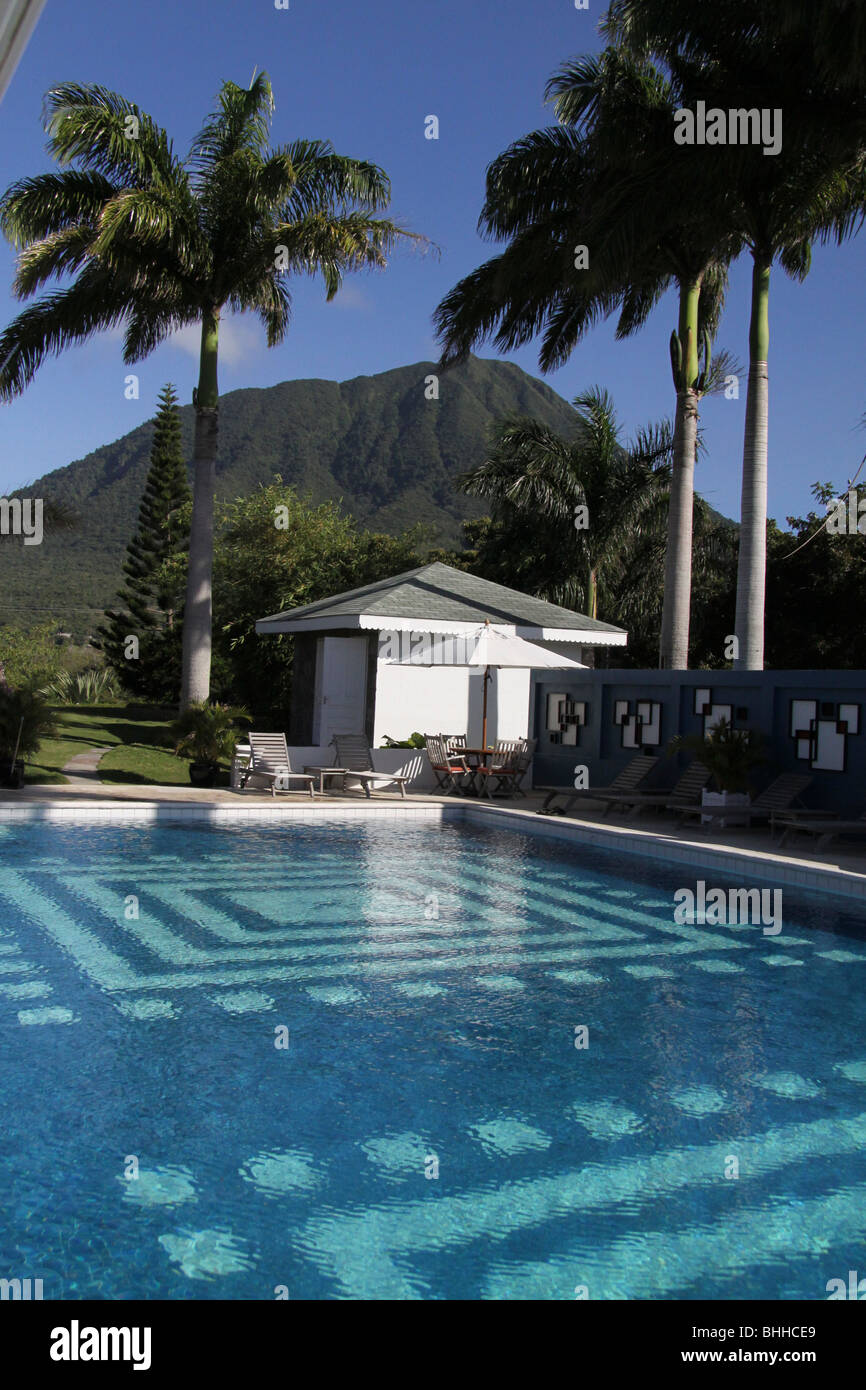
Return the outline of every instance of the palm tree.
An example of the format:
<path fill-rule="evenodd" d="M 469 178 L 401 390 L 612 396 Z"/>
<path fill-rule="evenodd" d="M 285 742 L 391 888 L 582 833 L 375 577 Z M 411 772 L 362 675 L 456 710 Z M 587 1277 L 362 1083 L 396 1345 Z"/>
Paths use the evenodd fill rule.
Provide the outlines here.
<path fill-rule="evenodd" d="M 580 606 L 590 618 L 598 618 L 599 602 L 621 578 L 629 556 L 648 529 L 658 531 L 661 513 L 669 491 L 672 435 L 667 422 L 639 430 L 632 442 L 624 446 L 611 397 L 607 392 L 593 387 L 573 400 L 576 413 L 574 438 L 566 440 L 534 418 L 504 420 L 494 428 L 486 460 L 460 480 L 463 491 L 493 503 L 493 519 L 502 529 L 501 541 L 509 548 L 509 535 L 538 536 L 554 568 L 541 586 L 546 596 L 566 606 Z"/>
<path fill-rule="evenodd" d="M 617 337 L 625 337 L 640 328 L 666 289 L 677 287 L 680 319 L 671 344 L 677 394 L 660 665 L 677 668 L 687 667 L 695 464 L 700 396 L 720 379 L 727 363 L 722 358 L 711 371 L 710 342 L 718 321 L 725 288 L 725 263 L 732 250 L 729 238 L 718 233 L 712 213 L 712 190 L 703 187 L 695 172 L 686 179 L 694 154 L 675 147 L 669 137 L 673 115 L 680 98 L 672 83 L 651 63 L 610 48 L 599 55 L 567 62 L 547 86 L 560 124 L 518 140 L 488 170 L 486 200 L 478 223 L 484 236 L 510 240 L 506 251 L 460 281 L 435 312 L 445 365 L 465 355 L 475 343 L 490 335 L 501 350 L 510 350 L 543 333 L 539 363 L 544 372 L 561 365 L 597 320 L 619 309 Z M 571 260 L 576 242 L 590 248 L 590 267 L 575 274 Z"/>
<path fill-rule="evenodd" d="M 859 0 L 823 0 L 816 6 L 812 0 L 774 0 L 766 16 L 767 23 L 785 37 L 793 35 L 808 36 L 813 43 L 818 70 L 822 78 L 831 84 L 839 83 L 845 92 L 863 91 L 866 74 L 866 11 Z"/>
<path fill-rule="evenodd" d="M 846 167 L 831 160 L 821 142 L 807 139 L 803 143 L 788 141 L 768 172 L 757 164 L 761 152 L 752 150 L 752 160 L 743 162 L 731 181 L 732 199 L 731 214 L 752 257 L 748 387 L 746 400 L 735 623 L 736 645 L 734 669 L 759 670 L 764 669 L 767 526 L 769 400 L 769 294 L 772 266 L 777 261 L 789 276 L 801 281 L 808 274 L 814 240 L 833 236 L 840 242 L 859 225 L 866 192 L 862 169 L 856 161 Z"/>
<path fill-rule="evenodd" d="M 674 284 L 678 299 L 678 322 L 669 342 L 676 399 L 673 458 L 659 651 L 660 668 L 685 669 L 688 665 L 694 512 L 694 475 L 697 456 L 699 407 L 702 395 L 718 389 L 733 364 L 727 352 L 711 362 L 711 342 L 718 326 L 727 283 L 726 265 L 736 248 L 736 238 L 720 234 L 713 210 L 717 194 L 670 149 L 670 123 L 674 110 L 688 98 L 688 69 L 681 67 L 671 79 L 653 65 L 611 47 L 599 60 L 567 62 L 548 86 L 559 119 L 574 124 L 594 120 L 593 136 L 602 140 L 616 170 L 615 196 L 604 211 L 606 237 L 614 231 L 626 254 L 624 272 L 630 286 L 616 336 L 622 337 L 644 322 L 662 287 Z M 686 178 L 691 177 L 691 205 L 681 190 Z M 629 306 L 636 301 L 640 314 L 629 316 Z"/>
<path fill-rule="evenodd" d="M 651 48 L 658 52 L 678 51 L 696 57 L 726 50 L 739 39 L 768 41 L 793 39 L 808 46 L 812 69 L 829 92 L 837 87 L 844 96 L 863 91 L 866 74 L 866 11 L 858 0 L 776 0 L 766 0 L 759 6 L 752 0 L 715 0 L 712 6 L 697 6 L 690 0 L 612 0 L 600 28 L 604 34 L 619 41 L 626 39 L 633 48 Z"/>
<path fill-rule="evenodd" d="M 271 149 L 268 140 L 273 107 L 271 83 L 263 72 L 247 88 L 224 82 L 214 111 L 192 143 L 185 162 L 176 158 L 167 133 L 127 98 L 97 85 L 62 84 L 47 93 L 48 148 L 62 168 L 14 183 L 0 201 L 0 227 L 20 250 L 14 291 L 22 301 L 56 277 L 74 276 L 72 283 L 47 293 L 19 314 L 0 337 L 0 400 L 22 392 L 45 357 L 106 328 L 124 325 L 124 361 L 139 362 L 178 328 L 197 324 L 201 335 L 199 379 L 195 392 L 194 492 L 184 630 L 182 705 L 208 698 L 211 654 L 214 477 L 218 437 L 218 345 L 222 312 L 256 312 L 272 347 L 282 342 L 289 326 L 291 305 L 285 272 L 322 276 L 329 300 L 335 296 L 347 271 L 386 265 L 386 255 L 402 232 L 392 221 L 373 215 L 389 203 L 389 181 L 378 166 L 337 154 L 328 142 L 300 140 Z"/>
<path fill-rule="evenodd" d="M 757 145 L 733 146 L 704 152 L 707 168 L 715 167 L 717 185 L 728 192 L 719 213 L 735 244 L 748 249 L 753 262 L 735 629 L 737 669 L 763 669 L 767 515 L 769 296 L 771 269 L 776 260 L 795 279 L 808 274 L 814 240 L 843 239 L 859 227 L 866 202 L 866 101 L 863 94 L 862 29 L 843 0 L 834 0 L 833 24 L 848 24 L 858 58 L 842 60 L 843 80 L 838 82 L 830 53 L 827 24 L 818 38 L 799 5 L 786 2 L 767 11 L 743 0 L 724 0 L 710 12 L 685 0 L 615 0 L 604 29 L 645 62 L 648 49 L 660 53 L 675 70 L 692 72 L 692 89 L 712 106 L 781 109 L 786 128 L 781 151 L 768 159 Z"/>

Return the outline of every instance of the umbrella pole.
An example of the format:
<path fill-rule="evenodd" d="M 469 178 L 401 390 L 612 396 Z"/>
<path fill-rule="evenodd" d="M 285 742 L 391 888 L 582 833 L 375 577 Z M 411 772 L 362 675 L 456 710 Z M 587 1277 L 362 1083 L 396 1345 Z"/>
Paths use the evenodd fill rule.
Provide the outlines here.
<path fill-rule="evenodd" d="M 485 669 L 483 684 L 483 712 L 482 735 L 482 749 L 487 750 L 487 719 L 488 691 L 488 683 L 490 679 L 490 669 L 489 665 Z"/>

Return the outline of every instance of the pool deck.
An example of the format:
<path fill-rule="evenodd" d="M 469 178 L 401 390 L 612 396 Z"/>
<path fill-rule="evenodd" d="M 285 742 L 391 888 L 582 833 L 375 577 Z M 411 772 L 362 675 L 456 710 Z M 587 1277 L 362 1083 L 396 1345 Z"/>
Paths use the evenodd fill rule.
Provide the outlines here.
<path fill-rule="evenodd" d="M 672 817 L 650 815 L 630 820 L 617 815 L 605 818 L 587 802 L 578 816 L 538 816 L 543 794 L 530 792 L 525 800 L 489 801 L 420 793 L 377 792 L 372 798 L 330 791 L 311 800 L 306 793 L 241 792 L 227 788 L 204 790 L 181 786 L 161 787 L 82 782 L 76 784 L 29 786 L 19 791 L 0 791 L 0 824 L 91 819 L 95 825 L 115 822 L 200 819 L 225 824 L 251 824 L 265 820 L 308 823 L 324 818 L 438 820 L 441 816 L 605 848 L 667 863 L 721 871 L 740 877 L 745 883 L 754 877 L 866 899 L 866 841 L 835 844 L 818 853 L 813 839 L 798 837 L 782 852 L 766 828 L 714 830 L 680 829 Z"/>

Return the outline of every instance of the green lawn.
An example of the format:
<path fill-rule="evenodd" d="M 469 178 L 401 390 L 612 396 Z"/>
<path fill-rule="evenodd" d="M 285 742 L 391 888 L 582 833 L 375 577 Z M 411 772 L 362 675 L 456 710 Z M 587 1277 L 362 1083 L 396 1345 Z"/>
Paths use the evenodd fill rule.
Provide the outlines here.
<path fill-rule="evenodd" d="M 75 755 L 96 747 L 110 747 L 99 767 L 99 780 L 104 783 L 159 785 L 189 785 L 188 761 L 174 757 L 169 727 L 174 714 L 162 709 L 134 704 L 124 705 L 112 704 L 97 706 L 56 706 L 58 737 L 43 741 L 34 761 L 28 763 L 25 776 L 28 784 L 66 783 L 60 769 Z"/>

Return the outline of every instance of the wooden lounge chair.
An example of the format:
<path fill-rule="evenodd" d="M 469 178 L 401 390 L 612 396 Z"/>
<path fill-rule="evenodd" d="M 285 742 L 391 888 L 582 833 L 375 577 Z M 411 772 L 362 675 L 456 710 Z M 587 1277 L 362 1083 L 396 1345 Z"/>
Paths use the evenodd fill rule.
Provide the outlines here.
<path fill-rule="evenodd" d="M 788 818 L 783 815 L 777 816 L 773 821 L 774 826 L 783 826 L 783 832 L 779 841 L 779 847 L 783 846 L 791 835 L 797 831 L 801 831 L 818 836 L 816 850 L 821 851 L 840 835 L 863 835 L 866 831 L 866 810 L 859 818 L 846 820 L 831 812 L 805 812 L 800 815 L 795 813 Z"/>
<path fill-rule="evenodd" d="M 295 781 L 305 783 L 310 796 L 314 797 L 314 777 L 306 773 L 299 773 L 292 770 L 285 734 L 263 733 L 249 733 L 251 756 L 247 767 L 240 772 L 239 789 L 245 789 L 253 779 L 259 779 L 270 787 L 273 796 L 277 790 L 291 791 L 290 782 Z"/>
<path fill-rule="evenodd" d="M 574 802 L 584 800 L 597 800 L 609 795 L 635 789 L 649 774 L 658 763 L 657 755 L 637 754 L 608 786 L 602 788 L 542 787 L 538 789 L 547 793 L 545 800 L 538 814 L 568 814 Z M 558 797 L 564 797 L 566 802 L 564 807 L 553 807 L 551 803 Z"/>
<path fill-rule="evenodd" d="M 494 750 L 489 763 L 480 765 L 474 772 L 479 788 L 479 795 L 498 795 L 527 796 L 520 785 L 527 772 L 536 748 L 536 741 L 523 738 L 515 740 L 498 740 L 494 746 Z"/>
<path fill-rule="evenodd" d="M 378 772 L 373 768 L 371 748 L 364 734 L 335 734 L 333 740 L 336 750 L 336 760 L 340 767 L 347 769 L 342 786 L 345 791 L 349 782 L 360 782 L 367 797 L 371 797 L 371 784 L 398 785 L 402 798 L 405 798 L 405 783 L 410 780 L 408 775 Z"/>
<path fill-rule="evenodd" d="M 778 813 L 788 809 L 799 800 L 802 793 L 812 782 L 812 777 L 804 774 L 786 773 L 777 777 L 755 797 L 748 807 L 741 812 L 737 811 L 736 815 L 745 815 L 747 826 L 751 826 L 753 820 L 772 820 Z M 699 803 L 694 806 L 683 809 L 681 817 L 709 815 L 716 819 L 725 818 L 725 808 L 707 811 Z M 712 828 L 712 819 L 707 824 L 706 829 Z"/>
<path fill-rule="evenodd" d="M 489 756 L 489 761 L 481 762 L 474 770 L 479 796 L 490 796 L 490 784 L 495 779 L 508 779 L 513 773 L 515 761 L 522 750 L 522 740 L 497 739 Z"/>
<path fill-rule="evenodd" d="M 604 815 L 615 806 L 622 806 L 626 814 L 633 814 L 636 818 L 645 809 L 667 810 L 679 813 L 699 805 L 702 791 L 711 776 L 710 770 L 698 760 L 694 760 L 687 767 L 673 786 L 666 791 L 643 793 L 638 791 L 597 794 L 606 804 Z"/>
<path fill-rule="evenodd" d="M 802 804 L 801 795 L 811 784 L 814 778 L 805 774 L 788 773 L 778 776 L 754 799 L 748 810 L 749 825 L 753 819 L 771 820 L 776 813 L 791 808 L 796 803 Z"/>
<path fill-rule="evenodd" d="M 427 755 L 437 783 L 437 791 L 441 791 L 448 795 L 465 793 L 472 778 L 472 773 L 464 758 L 451 751 L 448 736 L 427 734 L 425 738 Z"/>

